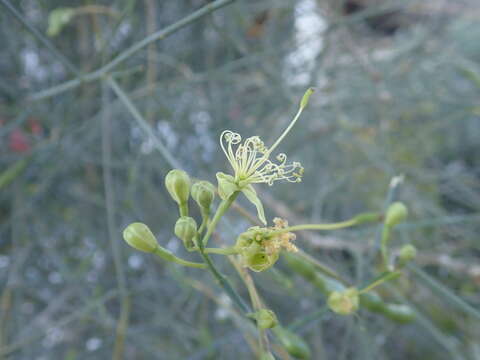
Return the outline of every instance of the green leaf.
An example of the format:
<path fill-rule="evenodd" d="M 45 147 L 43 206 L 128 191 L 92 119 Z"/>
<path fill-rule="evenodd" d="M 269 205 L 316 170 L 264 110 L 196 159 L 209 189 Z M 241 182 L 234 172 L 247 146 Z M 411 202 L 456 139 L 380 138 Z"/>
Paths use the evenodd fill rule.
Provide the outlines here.
<path fill-rule="evenodd" d="M 75 14 L 75 9 L 66 7 L 60 7 L 62 8 L 57 8 L 52 11 L 49 15 L 48 24 L 47 35 L 53 37 L 59 34 L 64 26 L 68 24 L 71 20 Z"/>
<path fill-rule="evenodd" d="M 264 209 L 262 204 L 260 200 L 257 196 L 256 192 L 252 185 L 247 185 L 241 190 L 245 195 L 249 201 L 255 205 L 257 209 L 257 213 L 259 218 L 265 226 L 267 222 L 265 218 Z"/>
<path fill-rule="evenodd" d="M 236 191 L 240 190 L 238 186 L 235 182 L 233 176 L 221 172 L 217 172 L 216 175 L 218 183 L 218 187 L 219 195 L 222 200 L 226 200 Z"/>

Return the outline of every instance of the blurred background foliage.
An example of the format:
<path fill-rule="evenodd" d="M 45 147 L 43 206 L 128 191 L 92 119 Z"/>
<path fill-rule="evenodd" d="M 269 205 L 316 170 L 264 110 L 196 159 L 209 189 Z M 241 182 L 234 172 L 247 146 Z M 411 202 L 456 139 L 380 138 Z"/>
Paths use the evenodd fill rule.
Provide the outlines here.
<path fill-rule="evenodd" d="M 262 296 L 285 326 L 293 325 L 310 346 L 315 359 L 480 359 L 480 265 L 480 41 L 480 6 L 476 0 L 447 1 L 321 0 L 210 1 L 205 0 L 17 1 L 0 0 L 0 359 L 252 359 L 252 352 L 247 345 L 251 336 L 207 272 L 174 266 L 133 251 L 124 244 L 120 233 L 129 222 L 142 221 L 150 226 L 164 246 L 189 259 L 195 257 L 183 251 L 172 230 L 178 212 L 163 186 L 163 177 L 173 167 L 181 167 L 195 177 L 215 182 L 215 172 L 229 169 L 217 140 L 222 130 L 231 129 L 246 136 L 259 135 L 270 144 L 290 120 L 306 87 L 318 87 L 306 111 L 280 149 L 306 167 L 303 183 L 257 187 L 269 219 L 281 215 L 293 224 L 344 220 L 362 211 L 377 211 L 396 198 L 407 204 L 412 216 L 397 230 L 393 247 L 412 242 L 419 250 L 416 266 L 410 266 L 406 276 L 378 292 L 388 302 L 409 304 L 418 312 L 416 321 L 404 325 L 361 309 L 358 316 L 342 317 L 324 311 L 325 297 L 307 281 L 298 276 L 282 261 L 273 270 L 253 276 Z M 301 234 L 296 244 L 359 286 L 373 276 L 378 230 L 378 226 L 331 233 Z M 238 234 L 251 224 L 240 212 L 231 211 L 215 241 L 231 245 Z M 149 35 L 167 28 L 167 35 L 133 50 L 112 66 L 104 66 Z M 216 258 L 219 267 L 226 272 L 245 299 L 249 295 L 226 259 Z M 168 27 L 198 10 L 205 13 L 175 29 Z M 404 175 L 404 181 L 394 191 L 388 186 L 395 175 Z M 246 211 L 255 214 L 250 204 L 239 201 Z"/>

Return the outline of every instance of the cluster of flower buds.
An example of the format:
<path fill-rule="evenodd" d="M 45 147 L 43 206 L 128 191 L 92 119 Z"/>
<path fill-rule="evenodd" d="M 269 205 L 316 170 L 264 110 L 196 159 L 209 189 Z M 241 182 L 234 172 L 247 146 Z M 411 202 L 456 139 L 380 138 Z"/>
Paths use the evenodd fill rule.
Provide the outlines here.
<path fill-rule="evenodd" d="M 275 226 L 263 228 L 257 226 L 249 228 L 247 231 L 239 235 L 236 242 L 235 247 L 238 252 L 242 257 L 245 266 L 256 272 L 264 271 L 274 265 L 277 260 L 282 249 L 293 252 L 299 251 L 291 241 L 295 240 L 295 234 L 287 231 L 281 231 L 288 226 L 286 221 L 275 217 L 274 222 Z"/>
<path fill-rule="evenodd" d="M 206 181 L 201 181 L 193 184 L 188 174 L 184 170 L 174 169 L 169 172 L 165 178 L 165 184 L 166 188 L 173 200 L 177 203 L 180 215 L 174 226 L 174 233 L 183 243 L 186 249 L 190 251 L 198 249 L 198 240 L 203 227 L 198 228 L 195 219 L 189 216 L 188 202 L 191 195 L 200 208 L 202 216 L 202 226 L 208 223 L 211 205 L 215 197 L 215 187 L 210 183 Z M 167 260 L 191 267 L 204 268 L 205 264 L 194 263 L 178 258 L 159 245 L 155 237 L 148 227 L 142 223 L 131 223 L 124 231 L 123 235 L 126 242 L 131 246 L 138 250 L 153 253 Z"/>
<path fill-rule="evenodd" d="M 209 219 L 211 206 L 215 197 L 215 186 L 207 181 L 201 181 L 197 182 L 192 185 L 189 175 L 183 170 L 175 169 L 169 172 L 165 178 L 165 185 L 172 199 L 178 204 L 180 216 L 175 225 L 174 230 L 175 235 L 182 241 L 186 249 L 190 251 L 194 250 L 197 246 L 197 242 L 203 227 L 199 229 L 194 218 L 188 216 L 188 203 L 190 195 L 199 207 L 202 215 L 202 223 L 204 227 Z"/>

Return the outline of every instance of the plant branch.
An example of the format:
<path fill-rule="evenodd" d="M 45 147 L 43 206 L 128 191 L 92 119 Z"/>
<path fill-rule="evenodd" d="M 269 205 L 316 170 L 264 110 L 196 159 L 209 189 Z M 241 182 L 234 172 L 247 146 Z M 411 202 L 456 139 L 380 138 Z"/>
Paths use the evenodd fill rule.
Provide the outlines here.
<path fill-rule="evenodd" d="M 236 0 L 218 0 L 208 4 L 196 11 L 173 24 L 146 37 L 121 53 L 108 63 L 97 70 L 84 75 L 80 75 L 75 79 L 63 83 L 32 95 L 28 100 L 36 101 L 57 95 L 65 91 L 73 89 L 85 82 L 90 82 L 99 79 L 112 70 L 118 65 L 129 58 L 137 52 L 151 43 L 165 38 L 202 17 L 231 3 Z M 0 0 L 6 5 L 8 0 Z"/>

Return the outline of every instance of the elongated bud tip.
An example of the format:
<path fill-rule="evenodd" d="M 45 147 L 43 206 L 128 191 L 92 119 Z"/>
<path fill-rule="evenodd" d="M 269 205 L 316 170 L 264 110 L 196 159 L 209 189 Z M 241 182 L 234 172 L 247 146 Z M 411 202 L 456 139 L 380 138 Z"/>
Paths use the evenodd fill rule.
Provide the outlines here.
<path fill-rule="evenodd" d="M 254 313 L 247 315 L 250 317 L 256 320 L 258 327 L 262 329 L 267 329 L 275 327 L 278 323 L 277 317 L 273 311 L 269 309 L 262 308 Z"/>
<path fill-rule="evenodd" d="M 173 169 L 166 175 L 165 180 L 165 185 L 172 198 L 180 205 L 186 204 L 188 201 L 190 190 L 191 183 L 189 175 L 185 171 L 177 169 Z"/>
<path fill-rule="evenodd" d="M 209 209 L 214 199 L 215 195 L 215 186 L 207 181 L 200 181 L 192 184 L 191 192 L 192 198 L 196 201 L 200 208 L 205 209 Z"/>
<path fill-rule="evenodd" d="M 188 250 L 194 247 L 194 239 L 197 234 L 197 224 L 195 220 L 191 217 L 185 216 L 181 216 L 177 221 L 175 225 L 174 232 L 177 237 L 183 241 L 184 245 Z"/>
<path fill-rule="evenodd" d="M 158 247 L 158 243 L 156 238 L 149 228 L 145 224 L 136 222 L 129 225 L 124 229 L 123 233 L 123 237 L 126 242 L 132 247 L 138 250 L 145 252 L 151 253 L 155 251 Z"/>
<path fill-rule="evenodd" d="M 409 244 L 403 246 L 400 250 L 399 255 L 399 263 L 403 265 L 413 260 L 414 260 L 417 255 L 417 250 L 413 245 Z"/>
<path fill-rule="evenodd" d="M 307 89 L 302 98 L 300 104 L 300 108 L 303 109 L 307 106 L 310 96 L 312 95 L 315 90 L 315 88 L 311 87 Z"/>
<path fill-rule="evenodd" d="M 336 313 L 343 315 L 349 315 L 358 310 L 359 306 L 359 297 L 358 290 L 352 287 L 347 289 L 343 291 L 333 291 L 330 295 L 327 302 L 330 309 Z"/>
<path fill-rule="evenodd" d="M 385 217 L 385 225 L 390 226 L 388 227 L 393 227 L 404 221 L 407 218 L 408 214 L 408 210 L 406 206 L 401 202 L 395 202 L 391 204 L 387 210 Z"/>

